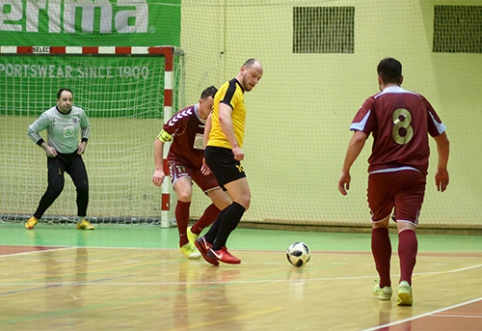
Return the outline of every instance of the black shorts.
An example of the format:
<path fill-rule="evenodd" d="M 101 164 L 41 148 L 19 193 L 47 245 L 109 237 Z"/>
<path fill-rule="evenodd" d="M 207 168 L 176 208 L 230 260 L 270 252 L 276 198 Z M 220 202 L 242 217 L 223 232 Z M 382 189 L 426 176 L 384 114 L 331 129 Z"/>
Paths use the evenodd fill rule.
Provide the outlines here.
<path fill-rule="evenodd" d="M 243 167 L 239 161 L 235 160 L 232 150 L 222 147 L 206 146 L 204 153 L 206 163 L 212 172 L 215 176 L 219 184 L 224 188 L 224 185 L 238 179 L 246 177 Z"/>

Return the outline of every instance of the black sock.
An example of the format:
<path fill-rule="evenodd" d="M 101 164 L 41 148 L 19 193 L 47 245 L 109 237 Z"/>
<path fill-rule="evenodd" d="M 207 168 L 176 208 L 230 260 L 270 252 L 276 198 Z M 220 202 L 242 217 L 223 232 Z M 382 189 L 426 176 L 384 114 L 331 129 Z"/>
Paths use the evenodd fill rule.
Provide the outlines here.
<path fill-rule="evenodd" d="M 219 220 L 220 222 L 218 232 L 215 240 L 212 247 L 213 250 L 218 250 L 225 246 L 226 246 L 226 242 L 231 232 L 236 228 L 242 217 L 246 209 L 237 202 L 233 202 L 232 204 L 223 210 L 222 216 Z"/>
<path fill-rule="evenodd" d="M 217 236 L 221 221 L 221 219 L 226 209 L 226 208 L 219 213 L 217 218 L 208 231 L 204 236 L 207 242 L 212 243 L 214 242 Z"/>

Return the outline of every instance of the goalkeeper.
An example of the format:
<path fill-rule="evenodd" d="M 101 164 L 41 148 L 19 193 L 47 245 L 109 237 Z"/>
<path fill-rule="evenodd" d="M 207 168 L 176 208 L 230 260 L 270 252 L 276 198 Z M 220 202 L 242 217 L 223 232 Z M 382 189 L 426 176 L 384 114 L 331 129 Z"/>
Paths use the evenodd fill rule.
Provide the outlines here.
<path fill-rule="evenodd" d="M 85 219 L 89 200 L 89 188 L 88 177 L 82 155 L 85 151 L 90 131 L 90 123 L 83 109 L 73 106 L 73 95 L 71 90 L 62 87 L 57 94 L 57 105 L 43 112 L 39 118 L 29 126 L 27 132 L 30 138 L 45 151 L 47 157 L 48 179 L 48 186 L 40 201 L 37 209 L 33 215 L 25 224 L 26 229 L 33 229 L 46 210 L 50 207 L 62 192 L 64 185 L 64 173 L 68 172 L 76 188 L 77 196 L 76 200 L 78 220 L 76 229 L 83 230 L 94 230 L 93 226 Z M 47 129 L 48 139 L 46 143 L 38 133 Z M 79 145 L 79 133 L 82 139 Z"/>
<path fill-rule="evenodd" d="M 204 153 L 204 128 L 206 119 L 212 110 L 214 96 L 218 90 L 212 85 L 202 92 L 199 102 L 178 112 L 166 123 L 154 142 L 154 156 L 156 169 L 151 180 L 155 186 L 161 186 L 166 174 L 163 164 L 164 143 L 172 141 L 167 157 L 172 184 L 177 196 L 177 202 L 175 213 L 179 235 L 179 251 L 190 259 L 195 259 L 201 256 L 194 243 L 203 229 L 213 223 L 221 210 L 231 204 L 231 200 L 226 192 L 222 190 L 213 174 L 203 161 Z M 201 217 L 192 227 L 188 227 L 192 194 L 192 180 L 196 183 L 205 194 L 214 202 L 208 206 Z"/>

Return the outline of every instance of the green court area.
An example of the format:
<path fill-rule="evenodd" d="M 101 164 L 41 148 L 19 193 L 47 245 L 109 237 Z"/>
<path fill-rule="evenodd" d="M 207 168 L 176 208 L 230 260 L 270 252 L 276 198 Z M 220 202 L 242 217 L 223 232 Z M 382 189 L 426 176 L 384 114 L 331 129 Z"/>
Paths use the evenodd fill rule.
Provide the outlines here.
<path fill-rule="evenodd" d="M 21 223 L 5 223 L 0 225 L 0 245 L 49 246 L 62 246 L 138 248 L 166 248 L 173 249 L 177 248 L 178 242 L 177 227 L 163 228 L 156 226 L 98 225 L 95 231 L 82 231 L 76 230 L 75 225 L 56 225 L 38 224 L 34 230 L 26 230 Z M 366 252 L 370 251 L 370 233 L 349 233 L 281 230 L 263 229 L 237 228 L 231 235 L 228 242 L 230 250 L 265 250 L 284 251 L 292 242 L 303 241 L 314 251 L 357 251 Z M 482 252 L 482 235 L 456 235 L 418 234 L 419 252 Z M 397 239 L 395 229 L 391 229 L 393 250 L 396 251 Z"/>

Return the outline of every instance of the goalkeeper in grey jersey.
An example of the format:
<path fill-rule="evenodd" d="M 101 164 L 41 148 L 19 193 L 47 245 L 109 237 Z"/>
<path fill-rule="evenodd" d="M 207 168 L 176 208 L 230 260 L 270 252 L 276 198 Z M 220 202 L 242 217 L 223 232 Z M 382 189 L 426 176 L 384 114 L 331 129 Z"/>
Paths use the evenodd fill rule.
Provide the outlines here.
<path fill-rule="evenodd" d="M 85 219 L 89 200 L 89 190 L 88 177 L 82 155 L 85 151 L 90 131 L 90 123 L 83 109 L 72 105 L 73 95 L 71 90 L 64 88 L 57 92 L 57 105 L 43 112 L 39 118 L 28 127 L 28 136 L 45 151 L 47 157 L 48 179 L 48 186 L 38 205 L 37 209 L 33 215 L 25 224 L 26 229 L 33 229 L 44 213 L 53 203 L 62 192 L 64 185 L 64 171 L 69 174 L 76 188 L 77 196 L 76 200 L 77 206 L 77 229 L 84 230 L 94 230 L 93 226 Z M 47 143 L 38 133 L 47 129 Z M 79 145 L 79 135 L 82 137 Z"/>

